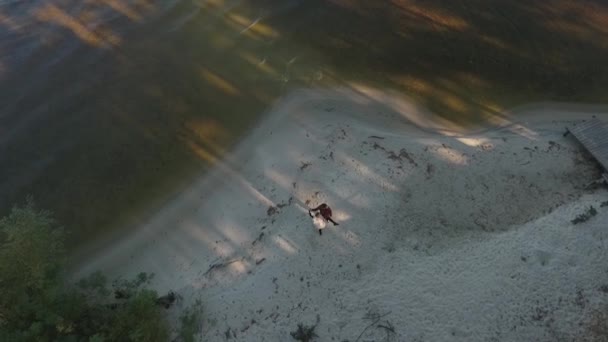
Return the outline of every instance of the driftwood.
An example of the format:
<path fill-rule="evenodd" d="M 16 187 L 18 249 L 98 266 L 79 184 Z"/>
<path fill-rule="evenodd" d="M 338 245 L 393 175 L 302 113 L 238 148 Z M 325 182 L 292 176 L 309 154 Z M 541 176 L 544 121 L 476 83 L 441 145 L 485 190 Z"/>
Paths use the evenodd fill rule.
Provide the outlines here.
<path fill-rule="evenodd" d="M 229 261 L 224 262 L 220 262 L 212 264 L 208 269 L 203 275 L 203 276 L 208 274 L 212 271 L 218 269 L 223 268 L 233 263 L 238 262 L 244 260 L 243 256 L 242 258 L 233 259 Z"/>
<path fill-rule="evenodd" d="M 179 299 L 179 295 L 172 291 L 169 291 L 166 295 L 158 297 L 155 301 L 156 304 L 165 308 L 166 309 L 170 308 L 175 301 Z M 116 289 L 114 292 L 115 299 L 125 300 L 130 298 L 133 294 L 123 289 Z M 120 306 L 125 305 L 126 302 L 120 301 L 121 302 L 116 302 L 108 304 L 107 305 L 110 309 L 114 310 Z"/>
<path fill-rule="evenodd" d="M 172 304 L 176 301 L 178 296 L 172 291 L 169 291 L 168 294 L 157 298 L 156 300 L 156 304 L 162 306 L 166 309 L 170 308 Z"/>

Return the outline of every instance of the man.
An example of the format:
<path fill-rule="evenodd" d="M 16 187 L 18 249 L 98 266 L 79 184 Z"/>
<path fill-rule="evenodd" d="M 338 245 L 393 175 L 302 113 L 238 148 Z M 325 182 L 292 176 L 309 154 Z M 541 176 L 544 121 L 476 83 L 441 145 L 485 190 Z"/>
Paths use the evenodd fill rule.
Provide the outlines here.
<path fill-rule="evenodd" d="M 331 217 L 332 215 L 332 210 L 327 204 L 323 203 L 322 204 L 315 208 L 311 209 L 309 209 L 309 214 L 312 218 L 313 217 L 319 215 L 319 214 L 327 221 L 331 222 L 335 226 L 340 225 L 334 221 Z M 319 234 L 322 235 L 322 229 L 319 229 Z M 316 211 L 319 211 L 313 216 L 313 214 L 312 213 Z"/>

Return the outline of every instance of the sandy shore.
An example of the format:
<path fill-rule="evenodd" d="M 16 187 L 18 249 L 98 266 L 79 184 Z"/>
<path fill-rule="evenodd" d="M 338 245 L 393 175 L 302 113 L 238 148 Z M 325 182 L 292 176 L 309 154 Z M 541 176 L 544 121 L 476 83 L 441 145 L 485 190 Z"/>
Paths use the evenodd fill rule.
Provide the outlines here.
<path fill-rule="evenodd" d="M 552 341 L 587 336 L 593 312 L 608 302 L 608 294 L 601 290 L 608 284 L 606 230 L 608 207 L 599 207 L 608 197 L 605 189 L 587 190 L 583 187 L 599 176 L 598 169 L 571 137 L 563 137 L 564 128 L 594 115 L 606 118 L 599 108 L 575 108 L 545 104 L 496 115 L 483 127 L 463 129 L 427 113 L 398 96 L 363 88 L 316 91 L 299 90 L 278 103 L 259 126 L 228 158 L 140 228 L 80 267 L 79 276 L 99 269 L 113 276 L 130 275 L 143 271 L 156 273 L 154 285 L 159 291 L 174 290 L 183 296 L 182 306 L 201 298 L 204 306 L 203 336 L 205 341 L 289 341 L 298 323 L 316 324 L 320 341 L 380 341 L 388 336 L 400 341 Z M 340 226 L 316 227 L 306 210 L 323 202 L 329 203 Z M 598 215 L 583 224 L 573 225 L 570 221 L 590 205 L 598 208 Z M 359 335 L 378 316 L 382 319 Z M 321 237 L 315 229 L 325 228 Z"/>

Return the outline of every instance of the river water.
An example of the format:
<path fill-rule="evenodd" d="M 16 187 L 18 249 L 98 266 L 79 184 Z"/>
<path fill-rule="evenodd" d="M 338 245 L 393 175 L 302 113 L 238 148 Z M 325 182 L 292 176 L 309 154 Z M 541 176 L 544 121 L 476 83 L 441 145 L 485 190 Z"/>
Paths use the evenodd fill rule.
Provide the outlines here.
<path fill-rule="evenodd" d="M 509 106 L 535 101 L 606 102 L 608 85 L 608 6 L 606 1 L 531 1 L 297 0 L 32 0 L 0 1 L 0 207 L 3 213 L 30 193 L 40 206 L 54 211 L 58 219 L 72 231 L 72 246 L 107 235 L 113 228 L 140 221 L 210 165 L 241 137 L 276 99 L 293 88 L 344 85 L 354 82 L 397 90 L 435 112 L 461 125 L 478 121 Z"/>

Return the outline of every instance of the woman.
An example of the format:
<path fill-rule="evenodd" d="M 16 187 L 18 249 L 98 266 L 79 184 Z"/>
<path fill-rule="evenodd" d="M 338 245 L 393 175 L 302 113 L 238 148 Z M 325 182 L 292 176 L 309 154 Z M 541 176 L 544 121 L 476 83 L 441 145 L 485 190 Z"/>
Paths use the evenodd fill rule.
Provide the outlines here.
<path fill-rule="evenodd" d="M 325 220 L 331 222 L 335 226 L 340 225 L 334 221 L 331 216 L 332 216 L 332 210 L 327 204 L 323 203 L 322 204 L 315 208 L 311 209 L 309 209 L 309 215 L 312 217 L 316 216 L 320 214 Z M 319 229 L 319 234 L 322 235 L 322 229 Z M 313 216 L 312 212 L 318 212 Z"/>

